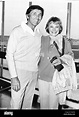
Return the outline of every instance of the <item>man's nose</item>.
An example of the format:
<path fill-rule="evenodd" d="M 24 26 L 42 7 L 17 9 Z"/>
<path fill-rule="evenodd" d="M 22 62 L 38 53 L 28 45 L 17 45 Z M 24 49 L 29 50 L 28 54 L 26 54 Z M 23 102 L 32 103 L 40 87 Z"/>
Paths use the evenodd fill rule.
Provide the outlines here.
<path fill-rule="evenodd" d="M 37 17 L 35 18 L 40 19 L 40 16 L 38 15 L 35 16 Z"/>

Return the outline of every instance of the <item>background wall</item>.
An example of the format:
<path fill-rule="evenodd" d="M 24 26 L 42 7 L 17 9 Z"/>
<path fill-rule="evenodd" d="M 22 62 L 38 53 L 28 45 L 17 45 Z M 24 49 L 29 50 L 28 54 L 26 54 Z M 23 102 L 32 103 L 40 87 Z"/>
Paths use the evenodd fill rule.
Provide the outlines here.
<path fill-rule="evenodd" d="M 72 2 L 72 9 L 71 22 L 71 37 L 75 39 L 79 39 L 79 12 L 78 14 L 79 10 L 79 0 L 75 2 Z"/>
<path fill-rule="evenodd" d="M 32 4 L 37 4 L 43 7 L 45 11 L 44 17 L 43 18 L 41 22 L 38 26 L 41 30 L 44 35 L 47 35 L 47 33 L 46 33 L 44 28 L 46 23 L 51 16 L 55 16 L 59 17 L 62 21 L 63 25 L 63 32 L 61 33 L 65 34 L 66 32 L 66 27 L 67 11 L 67 4 L 68 2 L 72 2 L 72 12 L 71 27 L 71 37 L 74 38 L 75 38 L 79 39 L 79 34 L 78 32 L 79 28 L 78 24 L 79 26 L 79 19 L 78 21 L 79 17 L 78 11 L 79 9 L 79 1 L 75 0 L 9 0 L 5 0 L 5 29 L 4 31 L 5 35 L 10 35 L 12 29 L 16 26 L 20 24 L 21 24 L 22 21 L 26 19 L 25 14 L 27 7 L 28 9 L 29 3 L 31 1 L 32 1 Z"/>
<path fill-rule="evenodd" d="M 1 33 L 1 28 L 2 16 L 2 2 L 0 0 L 0 35 Z"/>

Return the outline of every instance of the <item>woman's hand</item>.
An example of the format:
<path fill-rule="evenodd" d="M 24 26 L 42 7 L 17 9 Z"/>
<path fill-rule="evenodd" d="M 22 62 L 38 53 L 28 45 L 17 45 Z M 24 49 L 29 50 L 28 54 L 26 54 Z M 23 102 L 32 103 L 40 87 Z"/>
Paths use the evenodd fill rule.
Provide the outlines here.
<path fill-rule="evenodd" d="M 57 58 L 57 60 L 56 58 L 53 62 L 53 65 L 56 66 L 60 64 L 61 64 L 61 60 Z"/>
<path fill-rule="evenodd" d="M 59 72 L 64 68 L 62 64 L 60 59 L 55 59 L 53 62 L 54 68 L 58 70 Z"/>

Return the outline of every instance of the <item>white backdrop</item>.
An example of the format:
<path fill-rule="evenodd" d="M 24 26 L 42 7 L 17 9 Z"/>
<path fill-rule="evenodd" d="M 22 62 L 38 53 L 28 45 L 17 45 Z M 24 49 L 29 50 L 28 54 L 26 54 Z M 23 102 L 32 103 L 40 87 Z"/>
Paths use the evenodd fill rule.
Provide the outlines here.
<path fill-rule="evenodd" d="M 20 24 L 22 21 L 23 20 L 25 20 L 25 13 L 27 8 L 28 8 L 30 0 L 5 0 L 5 35 L 9 35 L 13 27 L 15 27 L 15 26 Z M 32 4 L 37 4 L 43 7 L 45 11 L 45 13 L 42 21 L 39 26 L 39 27 L 43 33 L 44 34 L 46 34 L 44 28 L 47 21 L 51 16 L 57 16 L 62 20 L 64 29 L 63 32 L 65 33 L 66 20 L 66 16 L 67 12 L 66 14 L 67 7 L 67 3 L 65 2 L 63 2 L 64 0 L 62 2 L 54 0 L 31 0 L 32 2 Z"/>
<path fill-rule="evenodd" d="M 72 2 L 72 10 L 71 25 L 71 36 L 72 38 L 76 38 L 79 39 L 79 13 L 78 14 L 79 8 L 79 0 L 11 0 L 5 0 L 5 29 L 4 31 L 5 35 L 9 35 L 12 29 L 16 26 L 20 24 L 21 24 L 22 21 L 25 20 L 26 17 L 25 16 L 26 9 L 28 8 L 29 4 L 30 1 L 33 3 L 31 4 L 37 4 L 43 7 L 45 11 L 45 13 L 43 19 L 39 25 L 37 26 L 41 29 L 42 33 L 46 35 L 48 33 L 46 33 L 44 28 L 46 23 L 51 16 L 55 16 L 59 17 L 62 21 L 63 25 L 63 32 L 61 33 L 65 34 L 66 32 L 66 28 L 67 12 L 67 4 L 68 2 Z"/>
<path fill-rule="evenodd" d="M 78 39 L 79 39 L 79 1 L 75 1 L 77 2 L 73 2 L 72 5 L 72 9 L 71 22 L 71 38 Z"/>

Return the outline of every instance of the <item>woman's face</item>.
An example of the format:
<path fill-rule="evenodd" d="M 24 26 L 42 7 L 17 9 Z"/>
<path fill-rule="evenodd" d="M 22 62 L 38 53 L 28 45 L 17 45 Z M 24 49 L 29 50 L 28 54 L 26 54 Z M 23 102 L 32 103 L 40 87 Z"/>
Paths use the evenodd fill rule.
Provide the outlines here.
<path fill-rule="evenodd" d="M 49 32 L 50 35 L 55 37 L 56 36 L 59 34 L 60 26 L 58 23 L 59 22 L 55 22 L 51 21 L 49 24 L 48 28 Z"/>

